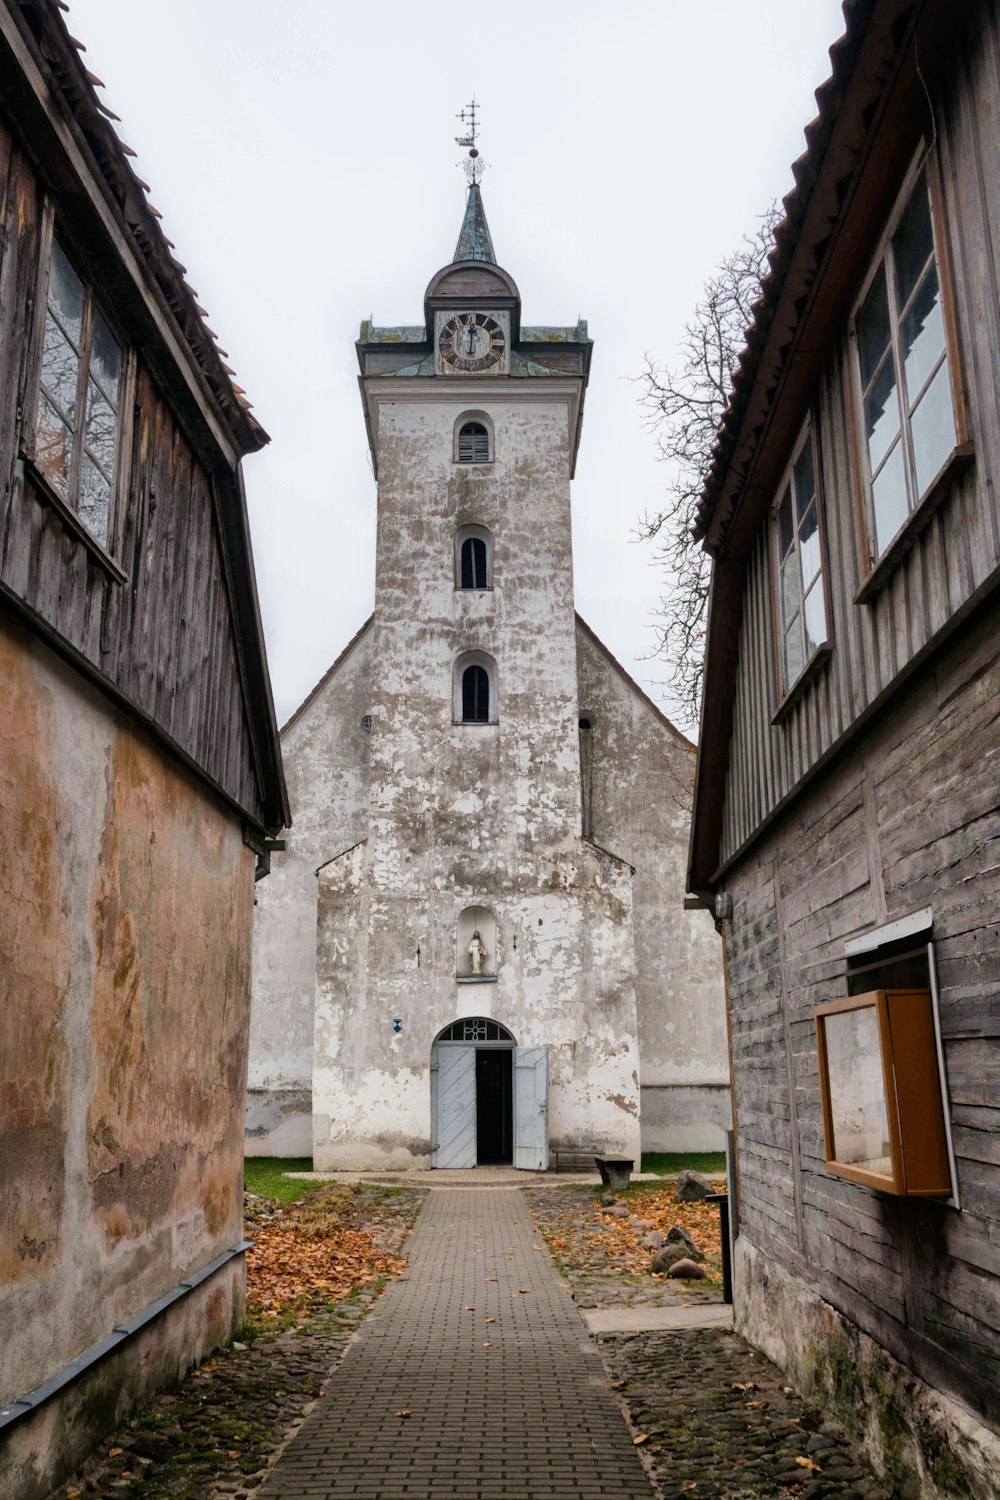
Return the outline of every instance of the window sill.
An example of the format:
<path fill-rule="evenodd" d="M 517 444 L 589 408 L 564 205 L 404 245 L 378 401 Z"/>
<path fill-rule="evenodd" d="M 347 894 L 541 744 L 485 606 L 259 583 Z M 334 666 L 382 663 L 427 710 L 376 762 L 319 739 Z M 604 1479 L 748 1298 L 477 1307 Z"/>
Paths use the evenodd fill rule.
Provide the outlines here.
<path fill-rule="evenodd" d="M 460 985 L 477 984 L 489 984 L 497 982 L 497 975 L 480 975 L 478 976 L 456 976 L 456 983 Z"/>
<path fill-rule="evenodd" d="M 930 484 L 915 508 L 871 570 L 854 597 L 854 604 L 866 603 L 875 599 L 895 572 L 951 491 L 953 483 L 973 465 L 975 458 L 973 443 L 967 442 L 955 447 Z"/>
<path fill-rule="evenodd" d="M 475 588 L 465 587 L 461 585 L 455 585 L 454 592 L 464 594 L 485 594 L 494 592 L 494 587 L 491 583 L 490 585 Z"/>
<path fill-rule="evenodd" d="M 34 488 L 42 500 L 55 511 L 66 528 L 72 532 L 76 538 L 84 544 L 93 557 L 119 585 L 127 584 L 128 576 L 106 550 L 89 531 L 77 514 L 58 493 L 38 465 L 33 460 L 25 458 L 24 466 Z"/>
<path fill-rule="evenodd" d="M 498 726 L 498 720 L 481 721 L 479 720 L 467 720 L 455 718 L 452 721 L 454 726 L 469 728 L 483 729 Z"/>
<path fill-rule="evenodd" d="M 778 725 L 786 719 L 795 705 L 801 698 L 833 654 L 832 642 L 827 641 L 817 647 L 801 673 L 786 693 L 770 720 L 772 726 Z"/>

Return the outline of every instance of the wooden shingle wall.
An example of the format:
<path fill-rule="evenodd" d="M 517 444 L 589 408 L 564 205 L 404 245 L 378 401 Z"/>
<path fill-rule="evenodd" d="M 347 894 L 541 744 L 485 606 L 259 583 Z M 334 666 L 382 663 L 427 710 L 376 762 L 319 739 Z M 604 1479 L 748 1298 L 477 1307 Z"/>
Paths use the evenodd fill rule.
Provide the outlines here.
<path fill-rule="evenodd" d="M 831 590 L 831 657 L 777 724 L 770 723 L 779 703 L 773 635 L 773 601 L 766 527 L 748 555 L 720 858 L 725 865 L 773 811 L 1000 566 L 1000 230 L 1000 156 L 993 146 L 1000 135 L 1000 29 L 995 6 L 973 6 L 947 84 L 935 100 L 935 161 L 943 192 L 945 225 L 954 288 L 960 360 L 975 458 L 879 593 L 865 603 L 853 602 L 863 579 L 857 536 L 858 484 L 847 324 L 831 330 L 831 352 L 817 388 L 809 394 L 818 431 Z"/>
<path fill-rule="evenodd" d="M 0 584 L 158 727 L 243 811 L 263 822 L 260 780 L 255 764 L 216 507 L 233 503 L 235 476 L 221 467 L 213 478 L 195 453 L 173 410 L 139 356 L 131 428 L 131 449 L 121 542 L 114 555 L 128 581 L 120 583 L 36 490 L 21 458 L 23 410 L 30 394 L 26 375 L 39 261 L 41 193 L 32 164 L 7 125 L 0 117 Z"/>

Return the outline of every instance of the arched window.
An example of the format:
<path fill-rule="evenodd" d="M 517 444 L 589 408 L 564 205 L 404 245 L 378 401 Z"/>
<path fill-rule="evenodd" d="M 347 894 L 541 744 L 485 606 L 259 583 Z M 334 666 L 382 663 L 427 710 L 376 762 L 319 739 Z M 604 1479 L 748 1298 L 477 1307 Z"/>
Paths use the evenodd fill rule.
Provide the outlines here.
<path fill-rule="evenodd" d="M 464 589 L 485 589 L 487 585 L 487 549 L 485 541 L 479 537 L 469 537 L 462 543 L 460 565 L 460 586 Z"/>
<path fill-rule="evenodd" d="M 456 463 L 467 464 L 485 464 L 494 460 L 494 431 L 492 419 L 484 410 L 467 410 L 459 415 L 453 428 L 453 458 Z"/>
<path fill-rule="evenodd" d="M 455 722 L 469 724 L 497 723 L 498 713 L 496 663 L 492 657 L 483 652 L 473 651 L 465 653 L 456 660 L 453 675 L 453 714 Z"/>
<path fill-rule="evenodd" d="M 435 1040 L 439 1042 L 477 1042 L 490 1041 L 514 1043 L 514 1037 L 506 1027 L 488 1018 L 474 1017 L 452 1023 L 441 1032 Z"/>
<path fill-rule="evenodd" d="M 486 463 L 490 459 L 488 430 L 480 423 L 470 422 L 464 424 L 459 430 L 459 448 L 458 461 L 465 463 Z"/>
<path fill-rule="evenodd" d="M 475 664 L 466 668 L 462 677 L 462 722 L 489 722 L 489 679 L 485 668 Z"/>

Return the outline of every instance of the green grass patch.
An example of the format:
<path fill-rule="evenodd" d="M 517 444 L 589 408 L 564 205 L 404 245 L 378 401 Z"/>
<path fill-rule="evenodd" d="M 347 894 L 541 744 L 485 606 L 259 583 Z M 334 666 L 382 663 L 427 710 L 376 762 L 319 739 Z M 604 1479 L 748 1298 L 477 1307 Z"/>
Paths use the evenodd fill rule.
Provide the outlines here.
<path fill-rule="evenodd" d="M 290 1172 L 310 1172 L 313 1168 L 312 1158 L 266 1158 L 244 1158 L 244 1182 L 246 1190 L 255 1194 L 274 1199 L 283 1204 L 291 1204 L 316 1187 L 314 1182 L 292 1179 L 284 1175 Z"/>
<path fill-rule="evenodd" d="M 689 1170 L 697 1171 L 707 1175 L 725 1174 L 726 1160 L 724 1152 L 696 1152 L 694 1153 L 643 1153 L 641 1159 L 641 1171 L 645 1173 L 666 1174 Z"/>

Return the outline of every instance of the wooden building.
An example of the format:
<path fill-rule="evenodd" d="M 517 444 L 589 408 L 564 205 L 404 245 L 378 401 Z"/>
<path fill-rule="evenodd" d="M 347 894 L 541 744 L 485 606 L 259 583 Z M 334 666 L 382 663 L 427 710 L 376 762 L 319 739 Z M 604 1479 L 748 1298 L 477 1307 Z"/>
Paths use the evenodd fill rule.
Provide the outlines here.
<path fill-rule="evenodd" d="M 714 908 L 725 939 L 738 1156 L 737 1324 L 821 1403 L 849 1421 L 896 1495 L 1000 1494 L 1000 496 L 1000 15 L 993 0 L 851 0 L 795 177 L 705 491 L 698 525 L 714 566 L 689 886 Z"/>
<path fill-rule="evenodd" d="M 174 1380 L 241 1318 L 244 1285 L 241 1182 L 254 865 L 288 815 L 257 604 L 240 461 L 267 440 L 229 371 L 139 177 L 54 0 L 0 0 L 0 1003 L 0 1495 L 25 1500 L 49 1492 L 91 1441 L 140 1396 Z"/>

